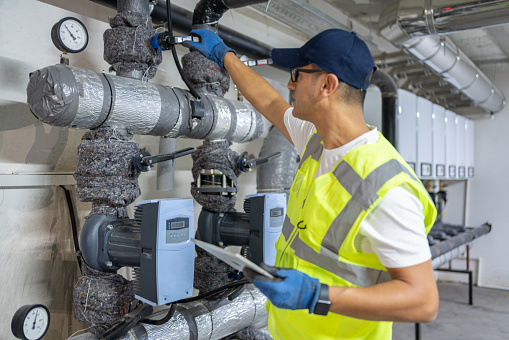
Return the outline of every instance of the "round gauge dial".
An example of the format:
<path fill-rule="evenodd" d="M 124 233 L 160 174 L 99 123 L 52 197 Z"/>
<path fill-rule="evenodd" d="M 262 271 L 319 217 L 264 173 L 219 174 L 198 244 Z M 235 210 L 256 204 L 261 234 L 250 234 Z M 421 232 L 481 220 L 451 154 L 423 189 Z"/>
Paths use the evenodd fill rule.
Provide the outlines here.
<path fill-rule="evenodd" d="M 83 51 L 86 47 L 88 43 L 88 32 L 84 24 L 78 19 L 71 17 L 67 17 L 62 19 L 52 27 L 51 35 L 54 45 L 63 52 L 76 53 Z"/>
<path fill-rule="evenodd" d="M 50 319 L 50 314 L 48 309 L 44 305 L 38 304 L 33 305 L 26 305 L 18 309 L 12 319 L 11 328 L 13 335 L 20 339 L 27 340 L 39 340 L 45 335 L 49 327 Z"/>

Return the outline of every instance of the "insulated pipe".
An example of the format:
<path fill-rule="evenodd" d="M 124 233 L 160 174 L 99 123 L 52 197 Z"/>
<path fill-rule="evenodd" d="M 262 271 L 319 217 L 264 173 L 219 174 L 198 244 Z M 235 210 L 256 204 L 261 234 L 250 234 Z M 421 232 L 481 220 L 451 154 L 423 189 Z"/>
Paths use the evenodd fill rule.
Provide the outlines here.
<path fill-rule="evenodd" d="M 270 130 L 262 145 L 260 152 L 259 157 L 266 157 L 281 151 L 281 156 L 267 163 L 258 165 L 256 170 L 257 188 L 257 193 L 272 192 L 285 192 L 288 198 L 293 179 L 296 169 L 298 155 L 295 148 L 274 125 Z"/>
<path fill-rule="evenodd" d="M 149 15 L 149 0 L 117 0 L 117 12 L 119 13 L 123 13 L 131 11 L 146 15 Z"/>
<path fill-rule="evenodd" d="M 272 47 L 264 44 L 252 38 L 220 25 L 218 26 L 218 34 L 225 43 L 227 45 L 235 50 L 240 55 L 245 55 L 253 59 L 261 59 L 270 58 Z M 173 4 L 171 5 L 172 17 L 172 23 L 174 30 L 187 33 L 192 30 L 192 21 L 193 13 Z M 166 8 L 156 4 L 151 14 L 152 20 L 159 22 L 167 22 Z M 91 1 L 113 8 L 117 8 L 116 0 L 91 0 Z M 271 66 L 276 67 L 273 63 Z"/>
<path fill-rule="evenodd" d="M 397 131 L 397 109 L 398 103 L 397 90 L 397 86 L 394 80 L 387 73 L 377 70 L 372 77 L 371 83 L 380 89 L 382 97 L 382 133 L 395 148 L 398 148 Z"/>
<path fill-rule="evenodd" d="M 260 137 L 263 131 L 263 120 L 250 104 L 230 101 L 221 97 L 206 94 L 202 95 L 203 112 L 196 106 L 191 94 L 185 90 L 147 83 L 128 78 L 96 73 L 91 71 L 63 65 L 54 65 L 31 73 L 27 90 L 28 104 L 33 114 L 42 122 L 55 126 L 83 129 L 94 129 L 104 126 L 127 129 L 132 134 L 163 136 L 173 138 L 181 137 L 197 139 L 226 139 L 236 142 L 247 142 Z"/>
<path fill-rule="evenodd" d="M 194 11 L 193 16 L 193 25 L 201 25 L 205 24 L 210 25 L 217 27 L 218 21 L 222 16 L 228 9 L 245 7 L 254 4 L 265 2 L 269 0 L 200 0 L 197 4 Z"/>
<path fill-rule="evenodd" d="M 482 224 L 484 225 L 474 228 L 470 228 L 466 231 L 459 234 L 449 239 L 440 242 L 430 247 L 432 258 L 434 259 L 454 249 L 471 242 L 476 238 L 485 234 L 489 233 L 491 230 L 491 224 Z"/>
<path fill-rule="evenodd" d="M 509 1 L 496 0 L 471 2 L 463 0 L 453 5 L 447 4 L 446 0 L 434 1 L 401 0 L 388 7 L 381 15 L 379 21 L 380 33 L 395 45 L 406 50 L 428 66 L 457 89 L 472 100 L 474 104 L 491 113 L 499 112 L 505 105 L 505 97 L 494 85 L 460 49 L 447 37 L 438 36 L 438 34 L 445 34 L 463 30 L 509 23 Z"/>
<path fill-rule="evenodd" d="M 240 295 L 231 301 L 227 299 L 219 300 L 203 300 L 179 304 L 173 317 L 167 322 L 161 325 L 154 325 L 139 323 L 135 326 L 137 334 L 128 334 L 117 339 L 120 340 L 177 340 L 220 339 L 239 331 L 251 325 L 261 326 L 266 325 L 268 316 L 265 306 L 267 300 L 265 296 L 250 284 Z M 73 340 L 88 340 L 96 339 L 95 335 L 88 333 L 69 338 Z M 164 310 L 154 316 L 160 319 L 168 310 Z M 139 327 L 144 327 L 144 333 Z"/>
<path fill-rule="evenodd" d="M 157 164 L 157 190 L 164 191 L 169 191 L 173 190 L 174 186 L 174 181 L 175 159 L 165 161 Z M 176 139 L 174 138 L 160 137 L 159 146 L 159 150 L 158 154 L 167 154 L 172 153 L 176 151 Z"/>
<path fill-rule="evenodd" d="M 156 326 L 147 324 L 143 324 L 147 331 L 149 340 L 156 340 L 179 339 L 185 340 L 192 339 L 220 339 L 247 327 L 262 322 L 266 322 L 268 315 L 265 307 L 266 301 L 266 297 L 255 288 L 249 288 L 231 302 L 226 299 L 219 301 L 211 301 L 203 300 L 184 304 L 178 306 L 174 317 L 168 322 L 160 326 Z M 122 340 L 130 340 L 130 337 L 123 337 Z"/>

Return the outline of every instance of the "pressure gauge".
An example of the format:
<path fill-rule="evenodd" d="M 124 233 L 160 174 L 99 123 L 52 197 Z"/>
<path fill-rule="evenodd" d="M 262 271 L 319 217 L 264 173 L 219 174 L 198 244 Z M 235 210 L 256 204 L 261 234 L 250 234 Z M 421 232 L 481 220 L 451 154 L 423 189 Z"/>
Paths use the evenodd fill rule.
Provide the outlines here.
<path fill-rule="evenodd" d="M 43 304 L 36 304 L 32 305 L 26 305 L 19 308 L 16 312 L 12 319 L 11 328 L 13 335 L 17 338 L 25 340 L 39 340 L 45 335 L 49 327 L 50 321 L 50 314 L 48 309 Z"/>
<path fill-rule="evenodd" d="M 84 50 L 88 43 L 88 32 L 84 24 L 79 20 L 73 17 L 67 17 L 62 19 L 52 27 L 51 34 L 52 41 L 57 48 L 63 52 L 74 53 L 78 53 Z"/>

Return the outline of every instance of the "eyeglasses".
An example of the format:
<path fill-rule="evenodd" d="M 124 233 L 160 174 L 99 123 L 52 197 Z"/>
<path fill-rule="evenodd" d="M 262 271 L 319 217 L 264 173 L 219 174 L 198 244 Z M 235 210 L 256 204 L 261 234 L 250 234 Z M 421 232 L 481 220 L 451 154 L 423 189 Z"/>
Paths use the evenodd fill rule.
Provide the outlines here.
<path fill-rule="evenodd" d="M 298 68 L 291 68 L 290 71 L 291 76 L 291 80 L 292 82 L 296 82 L 298 78 L 300 72 L 307 73 L 319 73 L 319 72 L 323 73 L 327 71 L 319 70 L 300 69 Z"/>

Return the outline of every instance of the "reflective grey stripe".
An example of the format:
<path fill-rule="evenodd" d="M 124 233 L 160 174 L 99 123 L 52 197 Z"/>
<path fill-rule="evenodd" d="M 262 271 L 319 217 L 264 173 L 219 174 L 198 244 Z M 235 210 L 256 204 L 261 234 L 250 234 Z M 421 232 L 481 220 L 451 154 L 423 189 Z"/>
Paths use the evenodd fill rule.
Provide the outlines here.
<path fill-rule="evenodd" d="M 326 270 L 357 286 L 366 287 L 371 286 L 377 283 L 389 281 L 391 279 L 389 274 L 385 271 L 339 261 L 338 256 L 330 251 L 326 250 L 326 254 L 319 254 L 304 242 L 303 242 L 298 235 L 292 243 L 292 247 L 295 251 L 295 255 L 302 259 Z"/>
<path fill-rule="evenodd" d="M 323 239 L 319 254 L 312 248 L 301 240 L 298 233 L 290 246 L 295 250 L 295 255 L 304 260 L 322 268 L 358 286 L 365 287 L 390 280 L 390 275 L 385 271 L 339 261 L 339 250 L 355 221 L 363 210 L 367 210 L 378 198 L 378 190 L 389 180 L 402 172 L 407 173 L 412 178 L 417 180 L 404 166 L 395 159 L 391 159 L 371 172 L 364 181 L 346 161 L 339 163 L 333 173 L 337 179 L 352 196 L 346 205 L 332 223 Z M 288 220 L 287 233 L 295 228 Z"/>
<path fill-rule="evenodd" d="M 301 159 L 302 159 L 301 166 L 304 160 L 305 161 L 310 155 L 315 161 L 319 161 L 319 159 L 323 151 L 323 146 L 321 143 L 322 140 L 318 133 L 314 133 L 308 142 L 304 153 Z"/>
<path fill-rule="evenodd" d="M 338 254 L 341 246 L 358 216 L 360 215 L 363 210 L 368 210 L 371 205 L 378 199 L 378 190 L 389 180 L 402 172 L 410 174 L 406 168 L 394 158 L 374 169 L 364 181 L 347 162 L 343 161 L 339 163 L 333 173 L 338 181 L 352 196 L 344 208 L 331 224 L 322 242 L 322 246 Z"/>
<path fill-rule="evenodd" d="M 294 227 L 291 223 L 289 218 L 286 214 L 283 227 L 282 232 L 287 242 L 288 242 Z"/>

